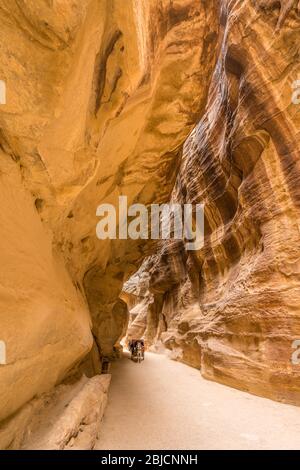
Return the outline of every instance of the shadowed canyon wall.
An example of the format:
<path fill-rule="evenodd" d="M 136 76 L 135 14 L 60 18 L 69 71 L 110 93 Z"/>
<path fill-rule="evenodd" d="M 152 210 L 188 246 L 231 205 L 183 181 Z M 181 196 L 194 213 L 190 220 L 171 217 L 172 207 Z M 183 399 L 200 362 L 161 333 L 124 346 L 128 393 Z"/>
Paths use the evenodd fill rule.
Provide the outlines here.
<path fill-rule="evenodd" d="M 128 195 L 128 203 L 141 202 L 145 204 L 168 201 L 174 184 L 181 159 L 183 143 L 204 112 L 210 79 L 214 69 L 219 31 L 219 2 L 186 0 L 59 0 L 52 2 L 45 0 L 0 0 L 0 78 L 6 85 L 6 103 L 0 106 L 1 267 L 0 271 L 1 339 L 6 345 L 6 364 L 0 366 L 0 419 L 3 423 L 1 432 L 9 426 L 9 417 L 21 409 L 24 404 L 62 381 L 84 360 L 96 342 L 100 355 L 112 356 L 126 325 L 128 315 L 126 303 L 119 298 L 124 280 L 137 270 L 144 256 L 152 250 L 141 240 L 131 242 L 112 240 L 101 241 L 96 238 L 97 206 L 103 203 L 118 204 L 118 195 Z"/>
<path fill-rule="evenodd" d="M 174 356 L 200 369 L 205 377 L 273 398 L 299 404 L 300 372 L 290 361 L 292 341 L 300 336 L 299 289 L 299 134 L 300 108 L 292 104 L 292 83 L 299 78 L 299 2 L 263 0 L 43 0 L 0 0 L 0 80 L 6 83 L 6 104 L 0 104 L 0 189 L 1 197 L 0 340 L 6 343 L 6 364 L 0 365 L 0 439 L 20 411 L 33 399 L 62 382 L 96 355 L 114 357 L 127 327 L 129 307 L 133 315 L 128 334 L 144 334 L 149 345 L 164 344 Z M 128 204 L 173 202 L 205 202 L 205 244 L 202 250 L 187 253 L 180 242 L 149 243 L 144 240 L 98 240 L 96 236 L 96 208 L 105 202 L 117 206 L 120 195 L 128 196 Z M 5 446 L 13 448 L 14 430 L 6 435 Z M 123 284 L 141 267 L 121 295 Z"/>
<path fill-rule="evenodd" d="M 268 1 L 234 1 L 223 4 L 221 18 L 222 36 L 219 55 L 210 88 L 206 112 L 184 145 L 183 159 L 172 197 L 172 202 L 205 203 L 205 244 L 198 252 L 186 252 L 183 243 L 172 241 L 162 242 L 156 254 L 145 261 L 138 275 L 125 285 L 126 295 L 130 296 L 133 305 L 129 336 L 144 335 L 148 345 L 162 345 L 171 350 L 173 357 L 200 369 L 204 377 L 277 400 L 300 405 L 300 365 L 292 364 L 293 340 L 300 338 L 300 294 L 299 221 L 300 187 L 299 150 L 300 106 L 292 103 L 293 83 L 299 76 L 299 54 L 300 12 L 295 1 L 278 2 Z"/>

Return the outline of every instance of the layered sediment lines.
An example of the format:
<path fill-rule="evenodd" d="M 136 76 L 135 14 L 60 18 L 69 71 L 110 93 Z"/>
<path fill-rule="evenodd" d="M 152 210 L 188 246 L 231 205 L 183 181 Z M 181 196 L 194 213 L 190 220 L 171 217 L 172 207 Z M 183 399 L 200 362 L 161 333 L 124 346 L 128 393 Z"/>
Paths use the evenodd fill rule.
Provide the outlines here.
<path fill-rule="evenodd" d="M 142 270 L 149 273 L 148 292 L 142 295 L 131 286 L 131 290 L 135 295 L 134 317 L 131 325 L 143 333 L 148 343 L 154 345 L 160 342 L 172 351 L 173 357 L 200 369 L 204 377 L 277 400 L 300 404 L 300 365 L 292 363 L 293 343 L 300 335 L 299 218 L 300 188 L 299 150 L 300 107 L 293 98 L 294 81 L 299 77 L 299 42 L 300 18 L 296 2 L 280 2 L 234 1 L 223 4 L 221 20 L 222 28 L 218 59 L 210 87 L 206 112 L 185 143 L 182 162 L 172 197 L 172 202 L 205 203 L 205 243 L 201 250 L 187 253 L 183 243 L 171 241 L 163 242 L 155 255 L 145 261 Z"/>
<path fill-rule="evenodd" d="M 127 305 L 119 296 L 123 283 L 138 267 L 148 249 L 144 241 L 97 240 L 96 235 L 96 207 L 103 203 L 117 204 L 119 195 L 127 195 L 129 204 L 167 201 L 174 185 L 182 153 L 182 144 L 204 112 L 210 78 L 214 68 L 219 27 L 218 5 L 213 2 L 197 2 L 193 0 L 127 0 L 125 9 L 123 0 L 61 0 L 54 2 L 22 0 L 0 1 L 0 79 L 6 84 L 6 104 L 0 105 L 0 190 L 1 198 L 0 243 L 1 257 L 0 280 L 0 340 L 6 344 L 6 364 L 0 366 L 0 420 L 4 424 L 34 397 L 46 392 L 82 367 L 82 361 L 91 374 L 99 372 L 99 356 L 114 356 L 128 319 Z"/>
<path fill-rule="evenodd" d="M 6 346 L 6 363 L 0 365 L 0 432 L 8 428 L 14 440 L 13 422 L 33 398 L 45 393 L 75 374 L 86 373 L 90 378 L 101 371 L 101 357 L 116 357 L 128 323 L 128 309 L 134 310 L 128 334 L 144 335 L 150 345 L 162 344 L 173 351 L 174 357 L 200 368 L 205 377 L 279 400 L 299 404 L 300 367 L 291 363 L 292 341 L 300 337 L 299 290 L 299 142 L 300 106 L 295 105 L 293 84 L 299 77 L 299 1 L 235 0 L 125 0 L 98 0 L 61 0 L 54 2 L 22 0 L 0 1 L 0 79 L 6 84 L 6 104 L 0 104 L 0 193 L 2 202 L 0 220 L 0 339 Z M 187 252 L 181 242 L 150 243 L 145 240 L 98 240 L 96 236 L 96 208 L 105 202 L 117 206 L 120 195 L 128 196 L 128 204 L 176 202 L 205 203 L 205 246 L 197 252 Z M 130 288 L 121 294 L 122 286 L 147 258 Z"/>

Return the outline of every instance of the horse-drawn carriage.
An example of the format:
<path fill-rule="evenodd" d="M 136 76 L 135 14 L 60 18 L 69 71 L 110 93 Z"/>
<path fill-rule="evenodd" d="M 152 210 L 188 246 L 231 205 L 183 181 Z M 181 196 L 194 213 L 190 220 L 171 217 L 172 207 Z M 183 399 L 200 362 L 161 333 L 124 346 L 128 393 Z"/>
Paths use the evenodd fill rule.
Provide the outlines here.
<path fill-rule="evenodd" d="M 129 350 L 131 353 L 131 359 L 136 362 L 139 363 L 141 363 L 144 359 L 144 350 L 145 352 L 144 341 L 142 340 L 138 340 L 132 339 L 134 340 L 130 340 L 128 346 Z"/>

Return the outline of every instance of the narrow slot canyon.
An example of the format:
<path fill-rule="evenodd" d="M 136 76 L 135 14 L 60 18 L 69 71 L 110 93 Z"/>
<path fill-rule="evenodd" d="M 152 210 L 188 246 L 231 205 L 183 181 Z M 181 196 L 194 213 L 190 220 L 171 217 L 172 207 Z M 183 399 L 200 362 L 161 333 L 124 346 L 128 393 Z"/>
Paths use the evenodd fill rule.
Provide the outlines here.
<path fill-rule="evenodd" d="M 269 449 L 299 449 L 300 437 L 300 137 L 300 5 L 298 0 L 143 0 L 0 0 L 0 201 L 0 450 Z M 145 358 L 138 364 L 127 350 L 132 341 L 143 341 Z"/>

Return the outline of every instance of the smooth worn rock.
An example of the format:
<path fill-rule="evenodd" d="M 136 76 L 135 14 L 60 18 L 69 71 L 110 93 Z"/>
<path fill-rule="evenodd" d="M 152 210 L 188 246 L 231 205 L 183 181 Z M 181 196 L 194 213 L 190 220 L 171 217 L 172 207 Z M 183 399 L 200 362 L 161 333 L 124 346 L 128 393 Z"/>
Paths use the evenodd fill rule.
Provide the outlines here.
<path fill-rule="evenodd" d="M 218 59 L 209 92 L 206 113 L 185 143 L 182 163 L 172 197 L 172 202 L 205 203 L 205 244 L 200 251 L 188 252 L 168 241 L 162 243 L 155 256 L 144 264 L 144 269 L 150 276 L 149 291 L 152 295 L 148 308 L 149 325 L 144 322 L 145 336 L 173 351 L 173 357 L 200 369 L 204 377 L 280 401 L 300 405 L 300 367 L 292 362 L 293 342 L 300 337 L 299 216 L 300 197 L 299 144 L 300 107 L 294 104 L 292 98 L 295 81 L 298 77 L 299 38 L 300 18 L 295 2 L 251 1 L 224 2 L 221 22 L 223 28 Z M 154 304 L 158 308 L 153 320 L 150 315 Z M 138 296 L 138 303 L 146 297 Z"/>
<path fill-rule="evenodd" d="M 96 238 L 97 208 L 101 203 L 117 204 L 119 195 L 127 194 L 129 204 L 138 201 L 146 204 L 168 200 L 174 183 L 181 156 L 182 144 L 204 111 L 210 77 L 214 66 L 219 25 L 216 5 L 212 2 L 196 2 L 192 0 L 125 0 L 108 0 L 10 1 L 0 0 L 0 79 L 5 85 L 6 95 L 0 106 L 0 188 L 1 204 L 0 227 L 1 251 L 0 340 L 6 343 L 6 365 L 0 366 L 0 421 L 8 418 L 36 396 L 48 391 L 63 380 L 86 356 L 94 344 L 93 335 L 102 356 L 111 357 L 118 354 L 119 343 L 128 322 L 127 306 L 119 297 L 123 283 L 138 268 L 147 248 L 144 241 L 110 240 L 101 241 Z"/>
<path fill-rule="evenodd" d="M 0 254 L 0 340 L 5 356 L 0 359 L 0 448 L 18 444 L 29 419 L 36 398 L 42 396 L 75 372 L 100 373 L 101 357 L 106 361 L 119 355 L 131 312 L 129 335 L 144 335 L 147 345 L 166 345 L 177 358 L 200 369 L 205 377 L 282 401 L 299 404 L 300 366 L 291 362 L 293 341 L 300 337 L 299 290 L 299 137 L 300 109 L 297 92 L 300 20 L 299 1 L 241 0 L 125 0 L 101 0 L 35 0 L 0 0 L 0 78 L 1 86 L 0 119 Z M 121 195 L 128 197 L 128 204 L 176 202 L 205 203 L 205 247 L 195 252 L 187 252 L 183 242 L 152 242 L 145 240 L 99 240 L 96 235 L 98 205 L 105 203 L 117 206 Z M 121 289 L 146 259 L 137 278 Z M 70 446 L 76 446 L 74 431 L 70 423 Z M 55 446 L 68 445 L 63 434 Z"/>
<path fill-rule="evenodd" d="M 107 402 L 107 395 L 111 377 L 108 373 L 104 375 L 97 375 L 90 379 L 83 378 L 77 383 L 71 386 L 60 386 L 55 397 L 51 396 L 48 399 L 48 403 L 31 420 L 30 428 L 22 444 L 22 449 L 33 450 L 89 450 L 93 448 L 97 439 L 101 425 L 101 422 Z"/>

